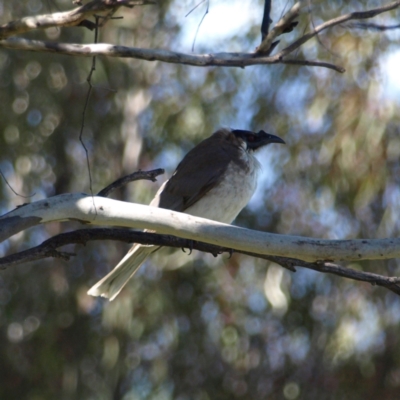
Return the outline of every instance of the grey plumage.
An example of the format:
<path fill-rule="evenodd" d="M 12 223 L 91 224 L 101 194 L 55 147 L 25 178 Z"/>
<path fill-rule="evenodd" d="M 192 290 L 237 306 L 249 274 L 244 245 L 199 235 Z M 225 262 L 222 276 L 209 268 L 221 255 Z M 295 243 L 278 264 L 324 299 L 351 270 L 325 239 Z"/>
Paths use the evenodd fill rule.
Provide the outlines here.
<path fill-rule="evenodd" d="M 150 205 L 187 213 L 191 215 L 226 223 L 231 223 L 242 209 L 248 202 L 256 189 L 259 164 L 252 152 L 270 143 L 285 143 L 281 138 L 262 131 L 258 133 L 242 130 L 220 129 L 211 136 L 200 143 L 187 154 L 180 163 L 171 178 L 161 186 Z M 146 246 L 135 244 L 114 269 L 88 291 L 89 295 L 106 297 L 110 300 L 114 299 L 148 256 L 159 248 L 155 246 Z"/>

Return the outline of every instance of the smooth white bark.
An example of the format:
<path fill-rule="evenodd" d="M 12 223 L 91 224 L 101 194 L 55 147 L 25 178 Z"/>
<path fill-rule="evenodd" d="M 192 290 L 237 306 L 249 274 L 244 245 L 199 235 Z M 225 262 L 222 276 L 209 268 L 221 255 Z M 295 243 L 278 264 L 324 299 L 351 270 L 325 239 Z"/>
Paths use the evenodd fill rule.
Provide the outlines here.
<path fill-rule="evenodd" d="M 327 260 L 344 261 L 374 259 L 386 259 L 400 257 L 400 238 L 371 240 L 367 239 L 349 240 L 325 240 L 296 236 L 274 234 L 247 229 L 191 216 L 173 211 L 99 197 L 76 193 L 59 195 L 20 207 L 5 215 L 0 218 L 0 240 L 4 240 L 17 232 L 39 224 L 56 221 L 78 220 L 86 224 L 105 226 L 121 226 L 133 228 L 154 230 L 162 234 L 169 234 L 184 238 L 191 239 L 239 250 L 247 251 L 261 254 L 281 256 L 301 259 L 306 261 Z"/>

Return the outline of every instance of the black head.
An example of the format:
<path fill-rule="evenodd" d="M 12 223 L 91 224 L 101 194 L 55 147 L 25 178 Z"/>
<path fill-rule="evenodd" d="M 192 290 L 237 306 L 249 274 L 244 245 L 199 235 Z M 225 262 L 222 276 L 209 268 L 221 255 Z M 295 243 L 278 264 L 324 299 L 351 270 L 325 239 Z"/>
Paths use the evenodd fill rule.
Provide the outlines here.
<path fill-rule="evenodd" d="M 285 144 L 284 140 L 283 140 L 277 136 L 265 132 L 265 131 L 261 130 L 257 133 L 251 131 L 243 130 L 232 130 L 232 133 L 237 137 L 242 139 L 247 145 L 247 150 L 256 150 L 271 143 L 280 143 Z"/>

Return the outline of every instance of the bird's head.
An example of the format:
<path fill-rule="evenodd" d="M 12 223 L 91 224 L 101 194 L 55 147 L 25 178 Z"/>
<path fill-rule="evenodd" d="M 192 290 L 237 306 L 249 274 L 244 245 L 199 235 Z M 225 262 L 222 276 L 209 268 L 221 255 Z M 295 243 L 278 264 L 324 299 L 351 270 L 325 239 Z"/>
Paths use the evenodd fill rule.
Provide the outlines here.
<path fill-rule="evenodd" d="M 285 141 L 277 136 L 267 133 L 261 129 L 258 133 L 250 131 L 244 130 L 232 130 L 232 132 L 237 138 L 242 140 L 246 145 L 246 151 L 254 151 L 258 149 L 271 143 L 280 143 L 285 144 Z"/>

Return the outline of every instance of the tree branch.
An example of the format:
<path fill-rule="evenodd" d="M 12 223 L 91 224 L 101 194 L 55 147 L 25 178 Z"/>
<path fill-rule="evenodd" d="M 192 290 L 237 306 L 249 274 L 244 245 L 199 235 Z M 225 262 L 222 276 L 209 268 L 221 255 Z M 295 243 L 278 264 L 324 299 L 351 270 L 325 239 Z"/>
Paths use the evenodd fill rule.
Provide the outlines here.
<path fill-rule="evenodd" d="M 334 26 L 339 25 L 351 20 L 366 19 L 372 18 L 382 13 L 390 11 L 400 7 L 400 0 L 398 0 L 383 6 L 373 9 L 361 12 L 355 12 L 346 14 L 330 20 L 318 26 L 311 32 L 304 35 L 300 38 L 288 46 L 277 54 L 274 56 L 281 58 L 281 59 L 291 53 L 302 45 L 309 40 L 321 32 L 325 30 Z"/>
<path fill-rule="evenodd" d="M 57 253 L 56 249 L 63 246 L 73 244 L 79 244 L 86 245 L 87 242 L 93 240 L 114 240 L 129 243 L 138 243 L 146 245 L 153 245 L 185 249 L 183 248 L 193 249 L 212 254 L 216 256 L 225 252 L 232 253 L 231 249 L 201 242 L 180 238 L 173 236 L 147 232 L 135 231 L 125 229 L 95 228 L 93 229 L 83 229 L 57 235 L 45 241 L 40 245 L 33 248 L 0 258 L 0 269 L 5 269 L 19 264 L 49 257 L 57 257 Z M 236 251 L 239 253 L 270 260 L 269 256 L 258 255 L 248 252 Z M 295 272 L 294 267 L 285 265 L 285 268 Z"/>
<path fill-rule="evenodd" d="M 143 171 L 139 170 L 127 176 L 121 178 L 112 183 L 98 193 L 96 196 L 107 197 L 115 190 L 125 185 L 130 182 L 138 180 L 150 180 L 153 182 L 157 181 L 156 177 L 160 175 L 165 173 L 165 170 L 160 168 L 161 169 L 157 169 L 149 171 Z"/>
<path fill-rule="evenodd" d="M 308 263 L 301 265 L 301 261 L 298 266 L 324 273 L 333 274 L 342 277 L 348 278 L 354 280 L 368 282 L 374 285 L 381 286 L 386 288 L 398 295 L 400 295 L 400 277 L 390 277 L 384 276 L 377 274 L 368 272 L 360 271 L 348 268 L 332 263 L 328 262 Z"/>
<path fill-rule="evenodd" d="M 308 60 L 284 60 L 279 56 L 267 56 L 255 53 L 225 53 L 203 54 L 198 55 L 194 54 L 188 54 L 159 49 L 146 49 L 112 45 L 103 43 L 82 45 L 78 44 L 68 44 L 13 38 L 9 39 L 0 41 L 0 47 L 26 51 L 47 52 L 52 52 L 65 55 L 91 57 L 100 55 L 111 57 L 118 57 L 133 58 L 151 61 L 160 61 L 170 63 L 203 67 L 213 66 L 224 67 L 243 67 L 255 65 L 277 64 L 277 63 L 327 67 L 335 70 L 339 72 L 344 72 L 343 68 L 330 63 Z"/>
<path fill-rule="evenodd" d="M 133 228 L 153 230 L 161 234 L 167 234 L 242 251 L 271 256 L 289 257 L 309 262 L 324 261 L 353 261 L 387 259 L 400 257 L 400 238 L 379 239 L 335 240 L 326 240 L 295 236 L 274 234 L 246 229 L 169 210 L 132 203 L 123 202 L 100 197 L 77 193 L 59 195 L 22 206 L 0 217 L 0 241 L 5 239 L 18 232 L 36 225 L 54 221 L 79 221 L 85 224 L 95 224 L 101 226 L 123 226 Z"/>
<path fill-rule="evenodd" d="M 340 73 L 345 73 L 346 69 L 340 66 L 326 62 L 314 61 L 309 60 L 291 59 L 281 59 L 279 63 L 291 65 L 313 66 L 328 68 Z"/>
<path fill-rule="evenodd" d="M 133 48 L 122 46 L 115 46 L 108 44 L 90 44 L 84 45 L 47 42 L 14 38 L 0 40 L 0 47 L 26 51 L 53 52 L 66 55 L 91 57 L 99 55 L 111 57 L 127 57 L 153 61 L 157 60 L 169 63 L 197 66 L 243 67 L 255 65 L 275 64 L 279 63 L 296 65 L 315 66 L 329 68 L 339 72 L 345 72 L 343 68 L 330 63 L 311 60 L 283 59 L 288 55 L 312 38 L 324 30 L 351 20 L 372 18 L 384 12 L 390 11 L 400 7 L 400 0 L 368 11 L 350 13 L 330 20 L 318 26 L 311 32 L 304 35 L 275 55 L 267 56 L 273 47 L 273 40 L 281 34 L 293 28 L 294 20 L 299 14 L 300 10 L 304 5 L 304 1 L 297 2 L 281 19 L 265 38 L 255 53 L 222 53 L 198 55 L 188 54 L 156 49 L 149 49 Z M 30 17 L 4 25 L 0 29 L 0 38 L 34 29 L 38 29 L 51 26 L 71 26 L 80 24 L 85 13 L 92 14 L 99 11 L 98 7 L 107 10 L 122 6 L 130 6 L 140 4 L 151 4 L 148 0 L 139 1 L 123 0 L 95 0 L 68 13 L 57 13 L 49 15 L 34 17 Z"/>
<path fill-rule="evenodd" d="M 15 266 L 19 264 L 46 258 L 50 257 L 61 258 L 67 260 L 76 254 L 67 252 L 61 252 L 57 250 L 60 247 L 71 244 L 79 244 L 86 245 L 87 242 L 93 240 L 115 240 L 130 243 L 138 243 L 147 245 L 166 246 L 176 248 L 186 248 L 193 249 L 213 254 L 215 256 L 226 252 L 232 254 L 232 249 L 176 237 L 168 235 L 162 235 L 154 233 L 132 231 L 125 229 L 84 229 L 57 235 L 47 240 L 40 245 L 24 251 L 1 258 L 0 259 L 0 269 L 4 269 Z M 237 250 L 234 252 L 246 255 L 267 260 L 276 263 L 293 272 L 296 272 L 295 267 L 307 268 L 324 273 L 329 273 L 354 280 L 361 281 L 384 287 L 400 296 L 400 277 L 388 277 L 373 273 L 355 270 L 348 268 L 329 262 L 316 262 L 312 263 L 301 260 L 291 258 L 274 256 L 262 255 L 250 252 Z"/>
<path fill-rule="evenodd" d="M 52 27 L 59 27 L 82 26 L 92 29 L 96 28 L 94 23 L 85 19 L 96 14 L 115 12 L 120 6 L 131 7 L 138 5 L 155 4 L 155 2 L 150 0 L 93 0 L 86 4 L 69 11 L 35 16 L 31 16 L 16 20 L 0 26 L 0 39 L 1 39 L 39 29 L 46 29 Z"/>
<path fill-rule="evenodd" d="M 58 248 L 70 244 L 85 244 L 90 240 L 115 240 L 180 248 L 190 248 L 216 255 L 226 252 L 230 253 L 235 252 L 274 262 L 295 273 L 295 267 L 301 267 L 382 286 L 400 295 L 400 278 L 384 276 L 368 272 L 358 271 L 332 263 L 333 259 L 351 260 L 392 258 L 400 255 L 400 239 L 337 241 L 319 240 L 252 231 L 167 210 L 80 194 L 65 194 L 21 206 L 0 218 L 0 240 L 4 240 L 17 232 L 39 224 L 52 221 L 77 220 L 87 224 L 132 226 L 156 229 L 159 233 L 130 231 L 123 229 L 86 229 L 60 234 L 47 240 L 38 246 L 0 259 L 0 268 L 5 268 L 28 262 L 50 257 L 68 260 L 74 253 L 59 251 Z M 114 190 L 131 181 L 141 179 L 155 180 L 157 176 L 164 172 L 161 168 L 150 171 L 138 171 L 114 182 L 99 192 L 99 196 L 107 196 Z M 161 233 L 173 233 L 173 236 Z"/>
<path fill-rule="evenodd" d="M 279 36 L 283 33 L 290 31 L 293 27 L 294 22 L 293 21 L 299 16 L 301 8 L 305 6 L 303 1 L 299 1 L 293 5 L 291 9 L 282 17 L 274 27 L 263 40 L 259 47 L 256 50 L 256 52 L 261 53 L 265 53 L 270 54 L 274 47 L 272 42 Z"/>

